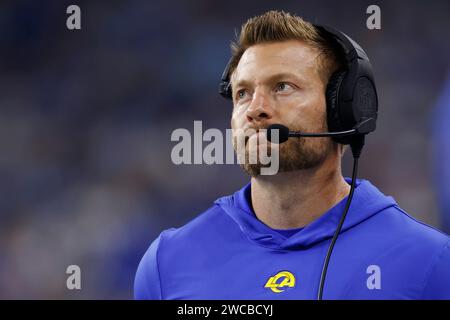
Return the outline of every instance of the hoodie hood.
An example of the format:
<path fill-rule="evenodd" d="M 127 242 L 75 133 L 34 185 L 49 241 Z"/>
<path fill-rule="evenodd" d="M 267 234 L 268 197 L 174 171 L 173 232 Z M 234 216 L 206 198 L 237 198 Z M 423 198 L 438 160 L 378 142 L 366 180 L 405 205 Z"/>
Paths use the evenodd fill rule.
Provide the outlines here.
<path fill-rule="evenodd" d="M 236 222 L 241 230 L 247 237 L 250 241 L 255 242 L 260 245 L 274 249 L 280 249 L 289 250 L 306 248 L 331 238 L 336 230 L 339 220 L 345 208 L 345 204 L 348 197 L 346 197 L 318 218 L 291 236 L 287 238 L 281 234 L 266 225 L 257 218 L 252 208 L 251 202 L 251 182 L 232 195 L 223 197 L 216 200 L 215 203 Z M 381 211 L 396 204 L 395 200 L 390 196 L 386 196 L 381 192 L 367 180 L 357 179 L 352 201 L 343 226 L 341 233 L 371 217 Z M 350 178 L 345 178 L 348 184 L 352 183 Z"/>

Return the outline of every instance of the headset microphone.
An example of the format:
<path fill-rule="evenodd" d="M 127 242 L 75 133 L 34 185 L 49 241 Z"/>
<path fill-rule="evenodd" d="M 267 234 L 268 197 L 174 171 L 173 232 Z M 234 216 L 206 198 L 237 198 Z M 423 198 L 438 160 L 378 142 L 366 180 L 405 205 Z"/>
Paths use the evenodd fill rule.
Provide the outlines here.
<path fill-rule="evenodd" d="M 375 121 L 372 117 L 361 121 L 352 129 L 343 131 L 331 132 L 314 133 L 310 133 L 294 131 L 290 131 L 286 126 L 279 124 L 274 124 L 270 125 L 267 129 L 267 140 L 271 142 L 277 143 L 277 141 L 272 141 L 272 130 L 278 130 L 279 136 L 278 143 L 283 143 L 288 140 L 289 137 L 341 137 L 360 134 L 364 134 L 374 130 L 372 129 L 375 125 Z"/>

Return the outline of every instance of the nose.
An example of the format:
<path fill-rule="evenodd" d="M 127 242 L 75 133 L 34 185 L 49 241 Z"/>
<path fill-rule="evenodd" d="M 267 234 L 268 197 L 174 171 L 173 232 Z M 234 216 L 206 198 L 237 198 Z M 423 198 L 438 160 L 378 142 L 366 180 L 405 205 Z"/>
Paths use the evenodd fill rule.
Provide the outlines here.
<path fill-rule="evenodd" d="M 255 90 L 252 101 L 247 109 L 246 114 L 247 120 L 250 122 L 258 122 L 267 120 L 272 118 L 273 114 L 273 111 L 269 104 L 270 104 L 270 98 L 265 94 L 259 90 Z"/>

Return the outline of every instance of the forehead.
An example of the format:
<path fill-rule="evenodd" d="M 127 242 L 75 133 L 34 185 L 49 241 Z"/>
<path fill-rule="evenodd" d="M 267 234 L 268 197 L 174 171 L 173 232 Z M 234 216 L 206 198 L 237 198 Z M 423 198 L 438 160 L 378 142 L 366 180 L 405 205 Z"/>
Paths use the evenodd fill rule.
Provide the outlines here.
<path fill-rule="evenodd" d="M 245 51 L 232 75 L 232 81 L 247 80 L 254 80 L 260 76 L 269 76 L 278 73 L 288 72 L 296 74 L 301 77 L 307 76 L 311 73 L 316 73 L 318 60 L 319 51 L 299 40 L 291 40 L 287 41 L 259 44 L 250 47 Z"/>

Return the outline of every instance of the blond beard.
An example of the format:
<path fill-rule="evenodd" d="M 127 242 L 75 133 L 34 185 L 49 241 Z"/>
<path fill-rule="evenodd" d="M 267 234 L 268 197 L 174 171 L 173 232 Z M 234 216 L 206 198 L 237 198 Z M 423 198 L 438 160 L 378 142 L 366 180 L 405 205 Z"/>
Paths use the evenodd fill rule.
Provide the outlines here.
<path fill-rule="evenodd" d="M 278 172 L 287 172 L 299 170 L 304 170 L 314 168 L 319 166 L 324 162 L 335 143 L 329 138 L 315 138 L 293 137 L 279 145 L 279 168 Z M 259 157 L 260 147 L 259 142 L 257 146 L 257 159 L 256 163 L 250 163 L 250 150 L 248 142 L 248 137 L 245 140 L 245 161 L 241 162 L 240 165 L 246 173 L 253 177 L 260 176 L 262 168 L 270 167 L 270 164 L 262 164 Z M 266 153 L 269 158 L 271 155 L 271 142 L 266 143 L 267 148 Z M 233 136 L 233 146 L 236 153 L 237 151 L 237 137 Z M 327 130 L 326 125 L 323 129 L 319 132 L 323 132 Z M 294 131 L 299 131 L 308 132 L 304 130 L 294 129 Z"/>

